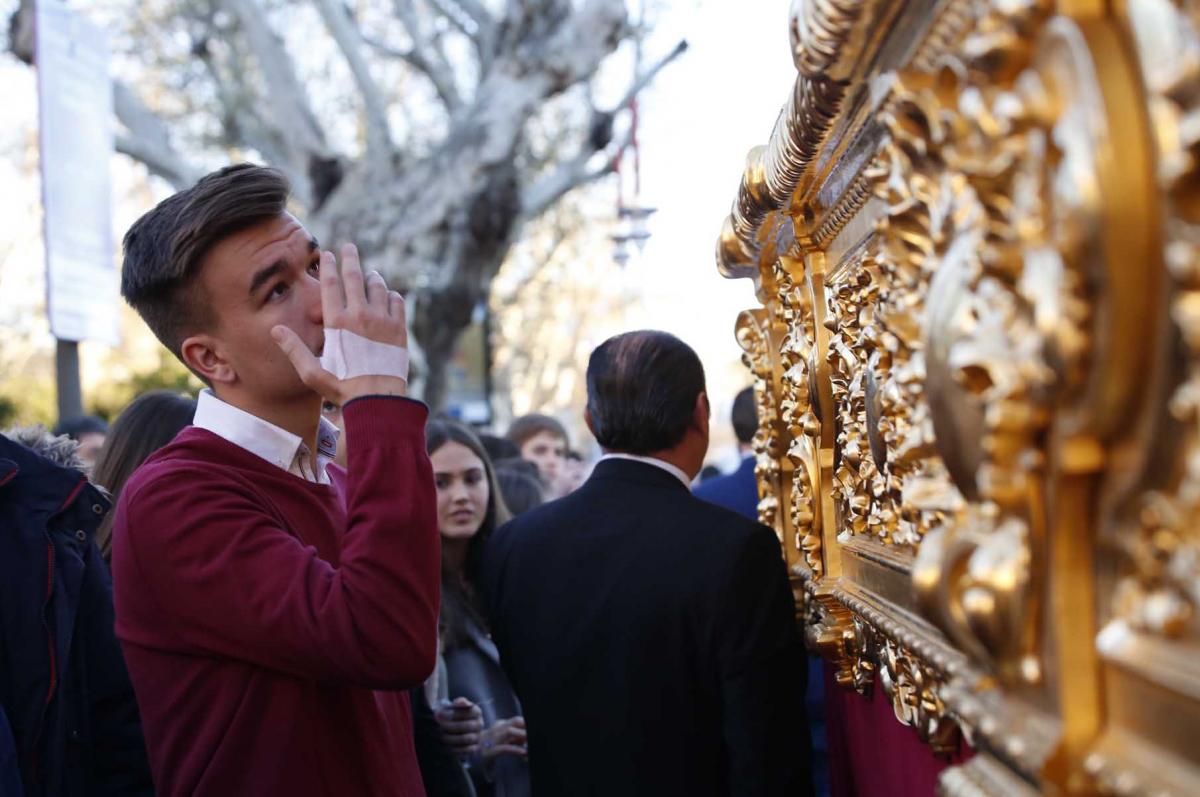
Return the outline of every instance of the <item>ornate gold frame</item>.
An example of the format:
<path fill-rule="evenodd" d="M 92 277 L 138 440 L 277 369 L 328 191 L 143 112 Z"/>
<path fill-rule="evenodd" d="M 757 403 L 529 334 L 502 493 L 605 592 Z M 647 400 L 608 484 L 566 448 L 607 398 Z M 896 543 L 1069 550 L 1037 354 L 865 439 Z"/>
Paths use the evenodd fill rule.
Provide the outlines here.
<path fill-rule="evenodd" d="M 1200 0 L 1075 0 L 796 0 L 789 17 L 797 79 L 767 145 L 753 149 L 716 251 L 722 275 L 755 279 L 762 306 L 741 313 L 735 331 L 755 380 L 761 426 L 755 442 L 761 517 L 783 540 L 807 643 L 831 662 L 838 683 L 864 692 L 880 682 L 901 720 L 939 752 L 953 751 L 964 733 L 977 755 L 940 778 L 945 794 L 1200 795 L 1200 210 Z"/>

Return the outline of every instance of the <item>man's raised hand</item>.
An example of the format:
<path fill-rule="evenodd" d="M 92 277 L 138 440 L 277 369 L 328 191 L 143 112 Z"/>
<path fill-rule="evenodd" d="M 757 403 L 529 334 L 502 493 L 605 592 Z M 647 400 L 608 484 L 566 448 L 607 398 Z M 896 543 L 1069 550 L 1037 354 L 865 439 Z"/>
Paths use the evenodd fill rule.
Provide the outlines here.
<path fill-rule="evenodd" d="M 324 351 L 319 361 L 293 330 L 281 325 L 272 328 L 272 336 L 291 362 L 302 382 L 326 399 L 339 405 L 365 395 L 406 395 L 408 359 L 405 305 L 400 293 L 389 291 L 381 275 L 374 271 L 364 277 L 355 245 L 347 244 L 342 247 L 341 269 L 331 251 L 322 252 L 320 259 L 320 285 L 325 334 Z"/>

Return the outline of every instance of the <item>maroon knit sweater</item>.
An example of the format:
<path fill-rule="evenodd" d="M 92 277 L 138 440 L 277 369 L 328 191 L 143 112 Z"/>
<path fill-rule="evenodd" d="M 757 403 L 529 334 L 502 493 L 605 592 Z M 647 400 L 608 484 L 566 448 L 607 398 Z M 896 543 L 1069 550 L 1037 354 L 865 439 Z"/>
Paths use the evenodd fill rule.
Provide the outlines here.
<path fill-rule="evenodd" d="M 423 682 L 435 664 L 440 570 L 435 488 L 424 440 L 425 406 L 412 400 L 372 397 L 349 402 L 344 409 L 349 459 L 345 488 L 307 482 L 204 430 L 189 427 L 134 474 L 121 493 L 113 534 L 116 627 L 136 692 L 157 790 L 160 795 L 423 795 L 405 689 Z"/>

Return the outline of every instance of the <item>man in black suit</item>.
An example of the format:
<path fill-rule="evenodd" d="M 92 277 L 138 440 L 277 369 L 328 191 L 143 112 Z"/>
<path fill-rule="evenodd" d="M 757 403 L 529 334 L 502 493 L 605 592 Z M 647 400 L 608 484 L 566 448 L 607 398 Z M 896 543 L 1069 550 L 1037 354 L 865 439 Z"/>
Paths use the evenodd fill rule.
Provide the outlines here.
<path fill-rule="evenodd" d="M 689 483 L 702 466 L 708 445 L 709 408 L 702 365 L 692 348 L 667 333 L 640 330 L 610 338 L 592 353 L 587 370 L 587 424 L 606 452 L 589 479 L 577 492 L 518 517 L 494 535 L 485 554 L 485 587 L 494 638 L 525 712 L 533 793 L 542 797 L 669 795 L 809 795 L 809 742 L 804 707 L 805 665 L 780 546 L 770 529 L 690 495 Z"/>

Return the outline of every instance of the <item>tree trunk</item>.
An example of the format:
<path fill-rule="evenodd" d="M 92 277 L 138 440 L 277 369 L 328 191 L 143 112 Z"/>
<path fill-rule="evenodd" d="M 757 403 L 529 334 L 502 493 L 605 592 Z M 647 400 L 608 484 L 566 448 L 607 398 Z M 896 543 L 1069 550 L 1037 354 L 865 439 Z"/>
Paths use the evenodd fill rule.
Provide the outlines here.
<path fill-rule="evenodd" d="M 495 163 L 480 163 L 469 144 L 441 158 L 415 164 L 403 174 L 386 175 L 353 173 L 347 177 L 313 219 L 314 231 L 326 247 L 352 240 L 361 247 L 366 268 L 379 270 L 393 287 L 412 297 L 410 331 L 425 357 L 423 398 L 434 412 L 444 409 L 447 368 L 461 333 L 469 326 L 476 305 L 487 297 L 487 288 L 505 259 L 520 228 L 520 186 L 512 158 Z"/>
<path fill-rule="evenodd" d="M 418 296 L 410 322 L 413 335 L 419 343 L 425 356 L 424 388 L 422 398 L 434 413 L 444 409 L 447 385 L 447 371 L 453 357 L 457 343 L 463 331 L 470 325 L 474 310 L 479 301 L 485 298 L 481 290 L 474 286 L 459 285 L 440 291 Z"/>

